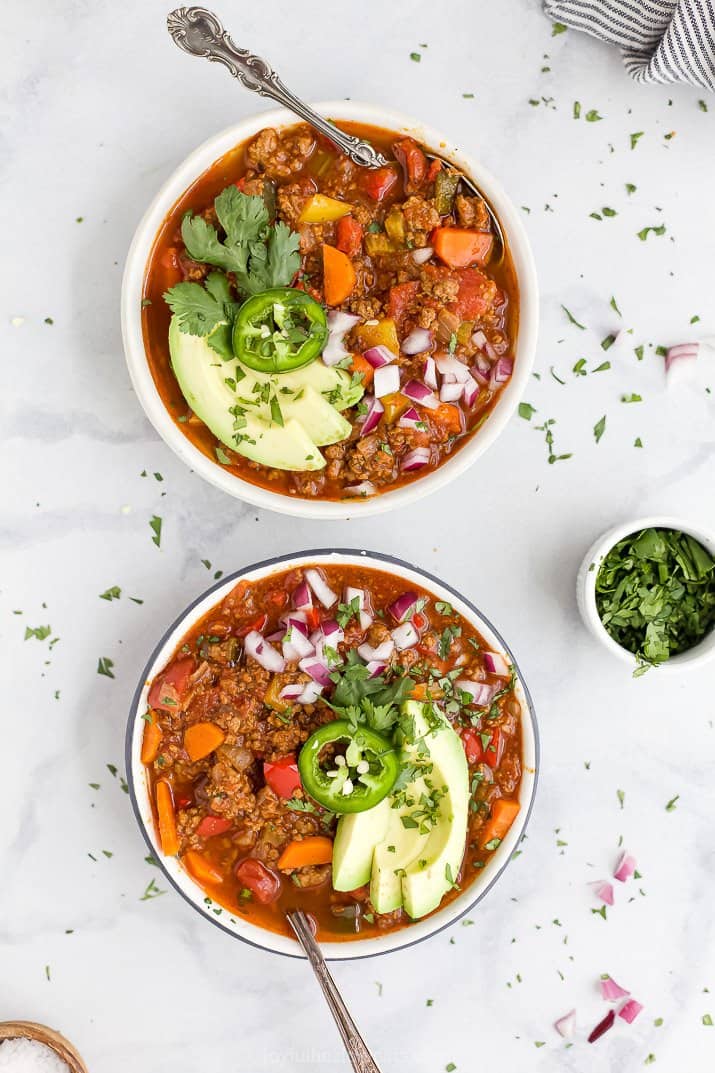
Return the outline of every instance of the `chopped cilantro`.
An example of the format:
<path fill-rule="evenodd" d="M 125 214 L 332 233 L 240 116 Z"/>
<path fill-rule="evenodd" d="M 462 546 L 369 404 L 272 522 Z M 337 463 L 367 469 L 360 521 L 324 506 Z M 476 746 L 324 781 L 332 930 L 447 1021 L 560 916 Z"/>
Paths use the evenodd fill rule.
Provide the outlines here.
<path fill-rule="evenodd" d="M 606 426 L 606 416 L 604 415 L 596 424 L 593 430 L 596 443 L 599 443 L 605 430 Z"/>

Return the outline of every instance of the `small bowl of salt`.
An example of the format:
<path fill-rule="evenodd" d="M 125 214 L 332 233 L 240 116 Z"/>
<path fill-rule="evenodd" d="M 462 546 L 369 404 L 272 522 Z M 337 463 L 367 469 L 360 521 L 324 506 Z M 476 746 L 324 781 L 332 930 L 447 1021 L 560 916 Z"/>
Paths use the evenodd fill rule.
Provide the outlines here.
<path fill-rule="evenodd" d="M 64 1036 L 47 1027 L 33 1022 L 14 1021 L 0 1023 L 0 1073 L 88 1073 L 87 1067 L 76 1049 Z"/>

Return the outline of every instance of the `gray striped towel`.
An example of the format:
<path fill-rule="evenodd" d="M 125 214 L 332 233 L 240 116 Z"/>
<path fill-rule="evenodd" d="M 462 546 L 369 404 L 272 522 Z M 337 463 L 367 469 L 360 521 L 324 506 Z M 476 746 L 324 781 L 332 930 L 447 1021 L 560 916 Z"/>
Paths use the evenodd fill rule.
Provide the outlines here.
<path fill-rule="evenodd" d="M 571 27 L 617 45 L 621 50 L 626 70 L 636 81 L 644 83 L 671 83 L 683 81 L 715 92 L 715 0 L 543 0 L 546 15 Z"/>

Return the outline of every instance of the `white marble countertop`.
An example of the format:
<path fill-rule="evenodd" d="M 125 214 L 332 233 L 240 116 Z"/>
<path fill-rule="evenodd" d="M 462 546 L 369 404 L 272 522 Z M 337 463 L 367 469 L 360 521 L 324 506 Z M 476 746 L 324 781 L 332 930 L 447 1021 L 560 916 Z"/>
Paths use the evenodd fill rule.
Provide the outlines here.
<path fill-rule="evenodd" d="M 249 8 L 227 1 L 221 10 L 237 41 L 264 53 L 306 99 L 363 98 L 423 117 L 482 156 L 524 210 L 541 278 L 543 327 L 529 402 L 538 410 L 530 423 L 518 417 L 466 478 L 414 509 L 364 522 L 318 524 L 257 512 L 199 482 L 154 435 L 129 387 L 118 328 L 119 277 L 131 234 L 149 198 L 180 159 L 207 135 L 264 106 L 214 69 L 179 54 L 164 32 L 165 2 L 132 0 L 122 5 L 47 0 L 7 12 L 1 100 L 0 201 L 5 209 L 0 317 L 3 499 L 0 617 L 4 772 L 0 781 L 0 1019 L 29 1018 L 59 1027 L 82 1049 L 93 1073 L 165 1073 L 209 1068 L 247 1073 L 347 1069 L 336 1033 L 305 965 L 253 950 L 209 927 L 173 892 L 142 901 L 152 870 L 120 782 L 126 710 L 147 653 L 170 620 L 210 582 L 212 574 L 276 553 L 336 543 L 402 555 L 462 588 L 503 631 L 518 657 L 536 701 L 543 741 L 541 782 L 524 852 L 474 914 L 474 921 L 386 959 L 337 965 L 335 975 L 385 1073 L 439 1073 L 446 1068 L 626 1073 L 654 1056 L 660 1073 L 707 1073 L 715 1063 L 715 1030 L 701 1020 L 715 1011 L 715 937 L 713 933 L 713 665 L 683 677 L 649 674 L 636 681 L 585 634 L 574 604 L 574 572 L 589 542 L 611 523 L 646 513 L 679 513 L 713 527 L 715 368 L 705 357 L 698 382 L 669 389 L 653 345 L 713 334 L 715 99 L 704 112 L 693 89 L 636 86 L 625 76 L 616 53 L 573 31 L 554 36 L 535 1 L 338 5 L 306 0 L 290 14 L 274 0 Z M 589 1046 L 584 1037 L 605 1012 L 596 981 L 608 971 L 646 1006 L 639 1019 Z M 604 922 L 587 883 L 611 873 L 621 836 L 637 857 L 642 879 L 619 891 Z M 569 1050 L 552 1029 L 553 1020 L 576 1005 L 580 1037 Z M 555 451 L 573 456 L 550 466 L 539 423 L 554 417 Z M 570 370 L 582 356 L 590 369 L 610 358 L 611 370 L 576 378 Z M 633 334 L 605 355 L 599 341 L 623 326 Z M 152 544 L 149 518 L 163 517 L 161 548 Z M 23 640 L 25 628 L 47 625 L 50 638 Z M 96 674 L 99 657 L 114 661 L 114 679 Z M 637 231 L 663 223 L 667 231 L 639 242 Z M 116 584 L 123 596 L 110 604 L 97 595 Z M 591 429 L 605 413 L 607 429 L 597 445 Z M 562 303 L 587 327 L 583 332 L 567 322 Z M 636 392 L 643 402 L 623 405 L 621 395 Z"/>

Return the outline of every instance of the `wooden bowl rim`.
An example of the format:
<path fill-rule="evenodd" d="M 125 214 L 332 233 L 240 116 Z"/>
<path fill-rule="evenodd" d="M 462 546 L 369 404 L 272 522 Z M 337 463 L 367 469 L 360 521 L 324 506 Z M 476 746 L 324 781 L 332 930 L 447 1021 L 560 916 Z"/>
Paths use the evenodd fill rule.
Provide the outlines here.
<path fill-rule="evenodd" d="M 29 1039 L 42 1043 L 51 1049 L 68 1067 L 71 1073 L 88 1073 L 88 1069 L 78 1051 L 63 1035 L 47 1026 L 35 1022 L 25 1021 L 0 1022 L 0 1044 L 8 1039 L 21 1038 Z"/>

